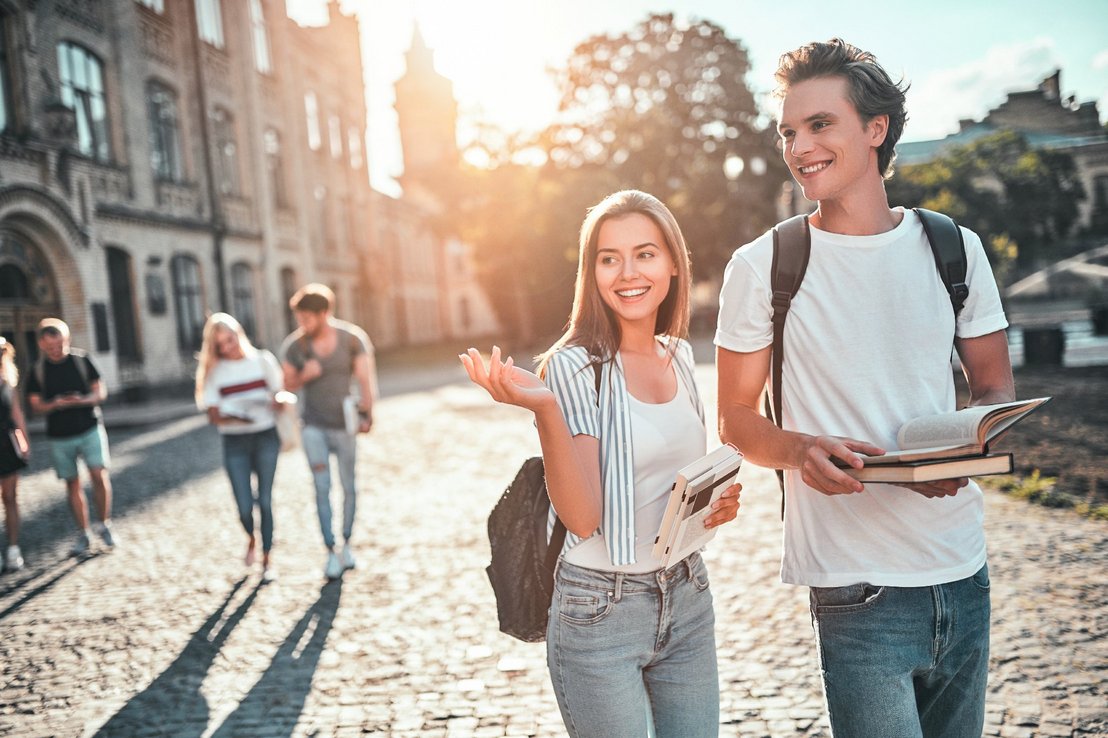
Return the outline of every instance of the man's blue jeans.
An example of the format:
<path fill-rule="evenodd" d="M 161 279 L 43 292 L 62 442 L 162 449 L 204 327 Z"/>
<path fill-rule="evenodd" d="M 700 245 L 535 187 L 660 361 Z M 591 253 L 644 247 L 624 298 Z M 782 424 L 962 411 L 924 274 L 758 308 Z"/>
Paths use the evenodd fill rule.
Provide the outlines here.
<path fill-rule="evenodd" d="M 237 506 L 241 523 L 248 535 L 254 536 L 254 494 L 252 482 L 252 475 L 257 476 L 257 503 L 260 511 L 263 552 L 271 551 L 273 539 L 272 488 L 280 447 L 280 441 L 275 428 L 256 433 L 236 434 L 223 434 L 224 465 L 230 481 Z"/>
<path fill-rule="evenodd" d="M 332 526 L 330 455 L 335 454 L 344 493 L 343 520 L 343 537 L 347 540 L 351 538 L 356 507 L 355 464 L 356 452 L 356 435 L 349 434 L 343 429 L 333 429 L 304 425 L 301 441 L 313 474 L 319 520 L 325 546 L 331 549 L 336 544 Z"/>
<path fill-rule="evenodd" d="M 982 734 L 989 658 L 990 586 L 987 564 L 973 576 L 946 584 L 923 587 L 878 587 L 863 583 L 841 587 L 811 588 L 810 601 L 833 736 L 845 738 L 979 738 Z"/>
<path fill-rule="evenodd" d="M 568 734 L 574 738 L 644 738 L 652 718 L 656 738 L 714 738 L 719 732 L 719 692 L 712 597 L 705 567 L 698 553 L 663 572 L 630 575 L 598 571 L 559 561 L 547 632 L 547 659 L 554 690 Z"/>

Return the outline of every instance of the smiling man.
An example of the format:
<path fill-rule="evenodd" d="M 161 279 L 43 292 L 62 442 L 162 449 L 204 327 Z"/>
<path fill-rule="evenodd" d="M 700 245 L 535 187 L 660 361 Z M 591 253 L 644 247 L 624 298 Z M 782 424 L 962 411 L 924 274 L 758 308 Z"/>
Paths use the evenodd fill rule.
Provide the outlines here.
<path fill-rule="evenodd" d="M 777 71 L 782 157 L 807 198 L 819 204 L 810 217 L 810 261 L 791 307 L 783 339 L 782 429 L 757 412 L 769 374 L 773 339 L 771 275 L 775 252 L 772 232 L 737 250 L 725 273 L 716 338 L 721 438 L 738 446 L 752 463 L 785 470 L 783 582 L 810 586 L 810 601 L 832 731 L 850 737 L 981 736 L 987 675 L 990 606 L 981 491 L 971 480 L 953 479 L 906 487 L 858 482 L 837 467 L 832 459 L 860 468 L 859 454 L 880 454 L 894 448 L 897 427 L 909 418 L 956 409 L 951 350 L 957 349 L 975 405 L 1013 400 L 1014 390 L 1000 297 L 979 237 L 963 228 L 969 293 L 960 312 L 954 311 L 918 215 L 911 210 L 890 207 L 884 187 L 906 119 L 904 87 L 892 81 L 873 56 L 838 39 L 808 45 L 783 55 Z"/>

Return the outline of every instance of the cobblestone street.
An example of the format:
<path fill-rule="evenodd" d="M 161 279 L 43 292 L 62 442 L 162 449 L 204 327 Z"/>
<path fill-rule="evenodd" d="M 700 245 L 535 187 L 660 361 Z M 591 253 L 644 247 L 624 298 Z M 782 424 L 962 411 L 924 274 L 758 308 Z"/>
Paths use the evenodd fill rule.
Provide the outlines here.
<path fill-rule="evenodd" d="M 382 377 L 388 396 L 378 404 L 374 433 L 360 440 L 357 568 L 327 586 L 310 473 L 299 450 L 281 455 L 274 498 L 278 580 L 265 586 L 241 565 L 245 544 L 221 461 L 217 434 L 197 416 L 111 434 L 119 550 L 78 561 L 65 557 L 74 531 L 61 485 L 45 467 L 41 436 L 32 469 L 19 483 L 26 570 L 0 578 L 0 736 L 564 736 L 547 678 L 544 645 L 520 643 L 497 632 L 493 597 L 484 572 L 489 557 L 484 518 L 523 458 L 539 448 L 527 413 L 494 405 L 482 391 L 460 382 L 418 392 Z M 1108 735 L 1108 524 L 1015 501 L 989 491 L 987 512 L 994 621 L 986 735 L 1011 737 Z M 827 736 L 805 590 L 778 582 L 780 524 L 776 481 L 768 471 L 744 469 L 743 508 L 737 521 L 721 531 L 706 554 L 716 605 L 724 736 Z M 714 367 L 703 366 L 699 382 L 714 403 Z"/>

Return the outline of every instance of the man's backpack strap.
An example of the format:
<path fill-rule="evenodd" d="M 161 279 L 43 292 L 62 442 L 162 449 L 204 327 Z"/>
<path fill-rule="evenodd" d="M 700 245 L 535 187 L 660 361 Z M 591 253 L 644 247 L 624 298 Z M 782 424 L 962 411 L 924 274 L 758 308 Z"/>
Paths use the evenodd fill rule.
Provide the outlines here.
<path fill-rule="evenodd" d="M 810 236 L 808 215 L 797 215 L 775 226 L 773 230 L 773 256 L 771 269 L 772 317 L 773 334 L 771 356 L 772 362 L 770 392 L 765 401 L 767 417 L 771 418 L 778 427 L 782 427 L 782 387 L 784 326 L 791 303 L 803 280 L 810 256 Z M 782 492 L 782 518 L 784 514 L 784 495 L 783 470 L 776 470 Z"/>
<path fill-rule="evenodd" d="M 921 208 L 913 208 L 921 222 L 933 253 L 938 271 L 950 297 L 955 316 L 959 315 L 969 294 L 967 282 L 967 260 L 963 236 L 961 230 L 954 220 L 945 215 Z"/>
<path fill-rule="evenodd" d="M 546 571 L 553 573 L 565 541 L 567 530 L 559 516 L 555 515 L 554 525 L 546 555 L 545 564 Z M 601 379 L 602 367 L 599 361 L 594 360 L 590 364 L 594 374 L 594 386 L 597 392 L 597 402 L 599 407 L 599 393 L 601 385 Z"/>

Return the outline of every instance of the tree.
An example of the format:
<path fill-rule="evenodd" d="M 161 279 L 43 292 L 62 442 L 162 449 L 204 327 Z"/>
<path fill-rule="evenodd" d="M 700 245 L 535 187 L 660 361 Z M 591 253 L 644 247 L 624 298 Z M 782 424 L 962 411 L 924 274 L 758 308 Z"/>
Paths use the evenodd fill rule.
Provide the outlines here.
<path fill-rule="evenodd" d="M 955 147 L 928 163 L 898 167 L 896 175 L 887 185 L 891 202 L 924 207 L 946 213 L 979 234 L 988 246 L 993 265 L 1003 271 L 1013 259 L 1022 268 L 1051 257 L 1058 241 L 1070 233 L 1078 218 L 1078 202 L 1086 197 L 1071 156 L 1064 153 L 1032 148 L 1024 137 L 1012 131 L 999 131 L 967 145 Z"/>
<path fill-rule="evenodd" d="M 773 138 L 761 122 L 754 97 L 745 80 L 750 65 L 745 48 L 710 21 L 698 21 L 685 26 L 669 14 L 653 15 L 624 34 L 594 36 L 576 47 L 565 68 L 555 73 L 561 92 L 559 120 L 538 141 L 552 165 L 564 169 L 594 168 L 610 173 L 618 186 L 644 189 L 664 200 L 678 218 L 694 256 L 694 273 L 699 277 L 718 276 L 735 247 L 755 237 L 775 221 L 774 200 L 787 174 L 774 149 Z"/>

